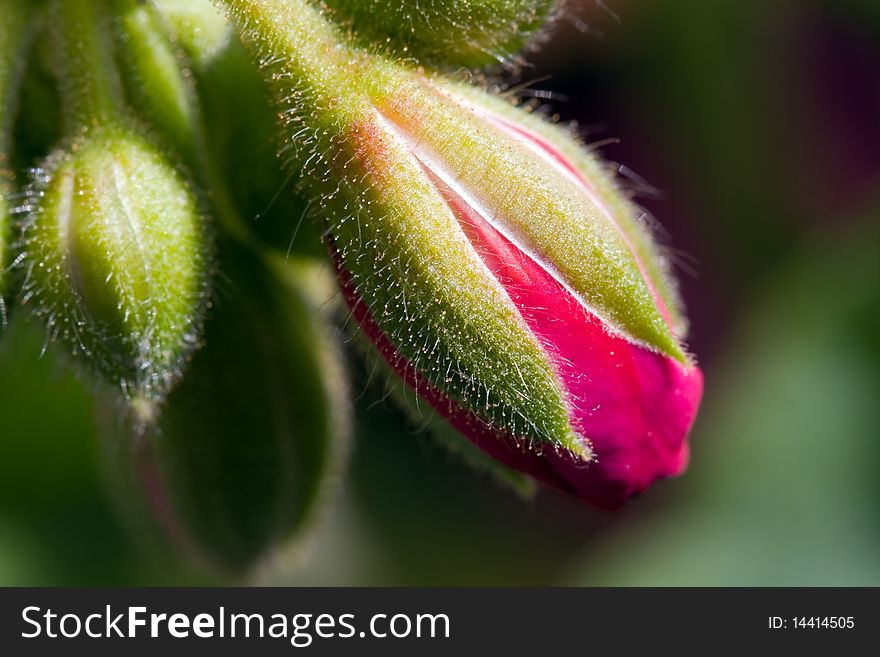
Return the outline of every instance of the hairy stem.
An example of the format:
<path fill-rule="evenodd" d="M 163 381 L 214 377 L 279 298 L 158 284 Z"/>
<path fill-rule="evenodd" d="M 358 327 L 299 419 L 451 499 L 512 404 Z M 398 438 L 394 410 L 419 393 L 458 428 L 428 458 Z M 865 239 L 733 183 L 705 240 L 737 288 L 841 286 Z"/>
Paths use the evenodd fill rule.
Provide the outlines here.
<path fill-rule="evenodd" d="M 113 59 L 110 35 L 105 21 L 107 17 L 107 7 L 104 0 L 51 0 L 49 6 L 53 35 L 57 45 L 58 67 L 66 127 L 69 134 L 98 127 L 108 127 L 122 122 L 124 104 L 121 83 Z"/>

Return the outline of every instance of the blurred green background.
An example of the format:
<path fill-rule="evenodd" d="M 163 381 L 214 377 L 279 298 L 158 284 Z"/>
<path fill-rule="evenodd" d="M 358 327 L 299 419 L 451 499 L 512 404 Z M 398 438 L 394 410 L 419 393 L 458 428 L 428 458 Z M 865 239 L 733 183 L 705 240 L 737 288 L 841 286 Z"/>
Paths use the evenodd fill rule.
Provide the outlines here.
<path fill-rule="evenodd" d="M 366 376 L 355 366 L 358 426 L 351 468 L 339 496 L 309 540 L 261 574 L 260 583 L 336 585 L 880 585 L 880 5 L 872 0 L 796 1 L 608 0 L 576 4 L 542 50 L 511 84 L 527 83 L 521 95 L 558 94 L 551 104 L 562 120 L 577 120 L 588 142 L 604 142 L 600 152 L 639 174 L 640 199 L 664 226 L 675 249 L 693 327 L 691 345 L 706 372 L 706 396 L 692 437 L 693 455 L 689 471 L 679 479 L 663 482 L 616 514 L 599 513 L 547 490 L 528 502 L 472 472 L 411 427 L 366 384 Z M 142 550 L 119 521 L 102 477 L 90 395 L 81 381 L 43 356 L 40 332 L 14 321 L 0 343 L 0 585 L 179 584 L 203 580 Z"/>

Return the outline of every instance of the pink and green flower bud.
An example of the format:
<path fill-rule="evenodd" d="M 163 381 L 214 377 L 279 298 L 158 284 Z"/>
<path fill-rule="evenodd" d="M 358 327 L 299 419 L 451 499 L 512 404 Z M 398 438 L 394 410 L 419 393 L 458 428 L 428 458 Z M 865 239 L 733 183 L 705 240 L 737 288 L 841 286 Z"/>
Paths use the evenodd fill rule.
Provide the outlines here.
<path fill-rule="evenodd" d="M 11 242 L 12 182 L 13 177 L 10 168 L 10 145 L 13 119 L 16 111 L 19 85 L 25 62 L 25 51 L 30 30 L 29 26 L 32 16 L 32 4 L 27 0 L 0 0 L 0 66 L 0 329 L 4 328 L 6 321 L 6 296 L 9 291 L 9 275 Z"/>
<path fill-rule="evenodd" d="M 120 413 L 116 402 L 104 407 L 101 420 L 109 466 L 107 471 L 122 509 L 134 529 L 181 561 L 213 574 L 242 576 L 272 566 L 266 561 L 283 560 L 308 537 L 338 483 L 346 459 L 350 406 L 337 344 L 328 318 L 316 308 L 333 292 L 333 278 L 321 263 L 293 261 L 267 263 L 241 248 L 227 243 L 221 249 L 220 260 L 225 277 L 205 326 L 206 345 L 195 354 L 186 376 L 162 403 L 136 400 Z"/>
<path fill-rule="evenodd" d="M 505 62 L 529 44 L 553 15 L 560 0 L 435 0 L 431 2 L 416 0 L 323 0 L 332 11 L 330 15 L 368 45 L 389 51 L 395 55 L 445 67 L 477 67 Z"/>
<path fill-rule="evenodd" d="M 428 405 L 480 449 L 502 463 L 599 506 L 614 508 L 658 479 L 682 472 L 688 459 L 687 436 L 701 396 L 702 376 L 682 345 L 684 321 L 667 262 L 633 207 L 592 155 L 564 131 L 475 89 L 417 72 L 350 47 L 309 2 L 228 1 L 259 57 L 279 63 L 270 72 L 295 140 L 305 134 L 302 163 L 323 198 L 329 245 L 346 301 L 362 331 L 393 370 Z"/>
<path fill-rule="evenodd" d="M 69 137 L 67 145 L 50 157 L 39 171 L 31 193 L 30 211 L 24 223 L 19 262 L 25 274 L 23 298 L 46 323 L 49 336 L 65 341 L 73 353 L 127 395 L 160 396 L 171 386 L 196 343 L 202 309 L 205 303 L 207 271 L 206 238 L 203 218 L 193 189 L 161 151 L 129 126 L 104 24 L 104 4 L 90 0 L 79 2 L 54 2 L 50 8 L 60 52 L 66 61 L 58 63 Z"/>

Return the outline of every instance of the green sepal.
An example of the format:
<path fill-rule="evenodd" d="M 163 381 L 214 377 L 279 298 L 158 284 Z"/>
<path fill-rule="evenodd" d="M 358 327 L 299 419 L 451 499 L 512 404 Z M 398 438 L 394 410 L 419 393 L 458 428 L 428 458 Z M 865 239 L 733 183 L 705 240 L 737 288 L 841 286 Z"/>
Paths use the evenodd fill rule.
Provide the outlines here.
<path fill-rule="evenodd" d="M 328 15 L 349 30 L 361 43 L 405 59 L 414 58 L 418 61 L 446 68 L 477 67 L 508 62 L 512 56 L 532 43 L 546 22 L 552 18 L 559 4 L 558 0 L 434 0 L 430 2 L 415 0 L 324 0 L 323 4 L 330 8 Z"/>
<path fill-rule="evenodd" d="M 450 179 L 459 181 L 471 198 L 483 208 L 506 235 L 511 235 L 528 253 L 567 285 L 607 326 L 652 349 L 686 362 L 688 358 L 673 328 L 680 306 L 665 262 L 626 197 L 601 170 L 601 164 L 574 137 L 540 119 L 485 92 L 438 77 L 428 78 L 395 65 L 384 65 L 371 79 L 371 96 L 381 115 L 414 144 L 423 157 L 435 161 Z M 499 117 L 542 138 L 578 169 L 580 181 L 548 162 L 521 132 L 511 139 L 498 126 Z M 664 314 L 657 297 L 663 300 L 672 322 Z"/>
<path fill-rule="evenodd" d="M 229 0 L 230 13 L 256 58 L 275 63 L 263 69 L 280 104 L 291 149 L 300 151 L 288 164 L 302 170 L 310 192 L 321 197 L 321 213 L 332 248 L 371 315 L 399 353 L 422 377 L 456 402 L 527 450 L 534 442 L 565 450 L 583 460 L 593 458 L 588 444 L 570 424 L 568 401 L 545 349 L 530 332 L 502 286 L 483 265 L 441 197 L 403 145 L 383 133 L 367 86 L 373 76 L 387 77 L 387 68 L 395 65 L 349 47 L 337 28 L 304 0 L 282 3 L 271 0 Z"/>
<path fill-rule="evenodd" d="M 676 339 L 682 340 L 687 337 L 688 323 L 682 299 L 674 273 L 671 256 L 659 241 L 646 211 L 635 203 L 627 192 L 625 183 L 616 178 L 614 169 L 593 150 L 585 147 L 574 127 L 552 123 L 542 116 L 515 105 L 507 98 L 487 93 L 476 87 L 447 80 L 440 82 L 458 95 L 480 104 L 501 116 L 508 118 L 539 135 L 566 157 L 592 185 L 602 203 L 606 205 L 629 241 L 635 254 L 643 265 L 652 286 L 666 306 Z"/>

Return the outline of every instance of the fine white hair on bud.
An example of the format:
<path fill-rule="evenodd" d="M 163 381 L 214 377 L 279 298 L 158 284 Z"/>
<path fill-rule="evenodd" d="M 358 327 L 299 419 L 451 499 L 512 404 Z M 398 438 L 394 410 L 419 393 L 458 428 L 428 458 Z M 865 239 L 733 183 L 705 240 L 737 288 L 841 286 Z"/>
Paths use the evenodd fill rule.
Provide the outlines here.
<path fill-rule="evenodd" d="M 498 461 L 598 505 L 613 508 L 657 479 L 681 472 L 687 463 L 687 435 L 702 394 L 702 376 L 685 347 L 679 300 L 661 251 L 620 188 L 602 170 L 603 165 L 570 134 L 486 93 L 363 47 L 344 33 L 325 6 L 303 0 L 223 0 L 244 39 L 261 63 L 276 95 L 289 146 L 289 165 L 302 172 L 307 189 L 319 197 L 327 245 L 354 323 L 404 385 L 477 448 Z"/>
<path fill-rule="evenodd" d="M 192 190 L 152 145 L 132 135 L 93 136 L 50 157 L 30 189 L 19 249 L 23 255 L 18 264 L 25 274 L 21 299 L 44 321 L 50 339 L 61 339 L 73 353 L 127 394 L 160 395 L 177 379 L 189 353 L 197 346 L 202 311 L 206 302 L 206 273 L 208 261 L 205 251 L 204 221 Z"/>
<path fill-rule="evenodd" d="M 179 377 L 189 355 L 197 345 L 202 312 L 206 304 L 210 260 L 205 218 L 193 187 L 168 156 L 141 133 L 130 116 L 114 61 L 106 5 L 98 0 L 51 1 L 48 8 L 67 136 L 63 143 L 35 172 L 24 213 L 16 263 L 23 272 L 22 300 L 44 322 L 49 338 L 63 341 L 75 356 L 128 397 L 161 398 Z"/>

